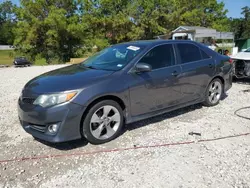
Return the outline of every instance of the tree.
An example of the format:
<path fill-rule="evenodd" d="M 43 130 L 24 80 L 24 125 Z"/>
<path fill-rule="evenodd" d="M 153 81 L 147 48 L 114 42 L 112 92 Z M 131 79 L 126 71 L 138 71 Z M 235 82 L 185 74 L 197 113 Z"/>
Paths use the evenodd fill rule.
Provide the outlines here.
<path fill-rule="evenodd" d="M 152 39 L 157 35 L 168 33 L 173 29 L 173 24 L 172 20 L 173 16 L 173 6 L 174 0 L 150 0 L 146 1 L 142 0 L 136 0 L 131 6 L 131 16 L 133 19 L 135 24 L 134 28 L 136 28 L 138 34 L 137 38 L 142 39 Z M 131 34 L 133 37 L 133 32 Z"/>
<path fill-rule="evenodd" d="M 238 18 L 231 18 L 229 19 L 230 23 L 231 31 L 234 33 L 235 39 L 239 39 L 242 38 L 242 34 L 244 30 L 242 23 L 242 19 Z"/>
<path fill-rule="evenodd" d="M 196 26 L 201 26 L 215 29 L 219 31 L 225 31 L 229 30 L 229 27 L 226 16 L 227 10 L 224 9 L 224 3 L 222 2 L 218 3 L 217 0 L 178 0 L 174 2 L 172 22 L 174 23 L 175 28 L 181 25 Z"/>
<path fill-rule="evenodd" d="M 0 39 L 0 44 L 7 44 L 12 45 L 14 41 L 14 39 L 13 28 L 14 28 L 16 24 L 15 19 L 15 9 L 16 7 L 10 2 L 12 1 L 5 1 L 4 3 L 0 4 L 0 34 L 1 32 Z"/>
<path fill-rule="evenodd" d="M 235 35 L 235 39 L 246 38 L 250 38 L 250 8 L 246 6 L 242 8 L 242 12 L 243 18 L 230 18 L 230 23 L 231 29 L 234 33 Z"/>
<path fill-rule="evenodd" d="M 244 17 L 242 21 L 242 38 L 250 38 L 250 8 L 247 6 L 246 6 L 242 8 L 242 13 L 241 13 Z"/>
<path fill-rule="evenodd" d="M 78 25 L 79 21 L 79 17 L 77 14 L 78 1 L 66 0 L 39 0 L 35 1 L 31 0 L 21 0 L 21 6 L 17 10 L 18 23 L 15 32 L 16 37 L 15 40 L 15 44 L 20 51 L 30 55 L 30 57 L 34 60 L 37 56 L 45 58 L 47 63 L 49 63 L 54 59 L 58 60 L 59 62 L 68 61 L 70 57 L 74 57 L 75 53 L 81 44 L 80 39 L 78 34 L 76 34 L 79 30 Z"/>
<path fill-rule="evenodd" d="M 131 40 L 148 39 L 152 39 L 157 35 L 169 33 L 177 27 L 183 25 L 201 26 L 214 28 L 220 31 L 229 31 L 229 24 L 226 16 L 227 10 L 224 10 L 224 3 L 219 3 L 215 0 L 136 0 L 83 0 L 82 7 L 83 19 L 88 28 L 94 33 L 94 35 L 102 38 L 106 38 L 110 44 Z"/>
<path fill-rule="evenodd" d="M 226 31 L 229 29 L 223 2 L 218 4 L 217 0 L 121 0 L 29 0 L 21 0 L 21 5 L 16 11 L 18 22 L 15 31 L 15 44 L 20 51 L 30 55 L 32 59 L 39 57 L 44 57 L 49 64 L 53 58 L 62 61 L 66 61 L 71 57 L 75 57 L 80 55 L 87 51 L 91 51 L 95 45 L 98 51 L 109 45 L 133 40 L 148 39 L 152 39 L 158 35 L 169 33 L 177 27 L 181 25 L 188 25 L 210 27 L 222 31 Z"/>
<path fill-rule="evenodd" d="M 92 42 L 96 42 L 99 44 L 100 48 L 104 47 L 109 44 L 113 44 L 129 40 L 129 34 L 132 30 L 134 24 L 129 13 L 129 5 L 134 1 L 130 0 L 96 0 L 92 1 L 88 0 L 83 0 L 81 8 L 82 14 L 82 24 L 85 26 L 88 38 L 90 38 Z"/>

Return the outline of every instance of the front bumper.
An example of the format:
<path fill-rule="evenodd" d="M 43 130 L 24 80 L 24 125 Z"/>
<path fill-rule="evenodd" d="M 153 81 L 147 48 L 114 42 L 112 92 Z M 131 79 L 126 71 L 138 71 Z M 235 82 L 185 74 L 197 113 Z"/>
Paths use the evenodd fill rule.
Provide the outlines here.
<path fill-rule="evenodd" d="M 67 103 L 48 108 L 45 108 L 31 104 L 24 104 L 19 99 L 18 106 L 18 114 L 20 122 L 25 131 L 29 133 L 36 138 L 50 142 L 55 143 L 62 142 L 79 139 L 81 138 L 80 127 L 81 119 L 85 109 L 85 107 L 74 103 Z M 48 130 L 48 126 L 55 123 L 60 125 L 59 126 L 58 130 L 55 134 L 51 134 Z"/>

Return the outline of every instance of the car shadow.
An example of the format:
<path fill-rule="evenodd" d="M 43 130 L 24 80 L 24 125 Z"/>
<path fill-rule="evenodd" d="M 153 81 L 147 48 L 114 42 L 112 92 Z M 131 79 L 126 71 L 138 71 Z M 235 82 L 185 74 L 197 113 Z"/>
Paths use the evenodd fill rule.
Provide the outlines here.
<path fill-rule="evenodd" d="M 250 78 L 234 78 L 233 81 L 234 83 L 246 85 L 250 85 Z"/>
<path fill-rule="evenodd" d="M 197 104 L 186 107 L 169 112 L 150 118 L 146 119 L 136 122 L 130 124 L 126 124 L 124 129 L 121 135 L 128 131 L 130 131 L 143 127 L 156 123 L 160 122 L 164 120 L 173 118 L 186 113 L 200 109 L 204 106 L 203 105 L 199 103 L 200 104 Z"/>
<path fill-rule="evenodd" d="M 41 140 L 37 138 L 33 138 L 37 141 L 49 147 L 51 147 L 59 150 L 66 151 L 76 149 L 78 148 L 87 146 L 89 142 L 88 141 L 84 139 L 80 139 L 66 142 L 58 143 L 52 143 L 42 140 Z"/>
<path fill-rule="evenodd" d="M 135 129 L 147 126 L 148 125 L 155 123 L 157 123 L 166 119 L 169 119 L 174 118 L 180 115 L 185 114 L 189 112 L 190 112 L 201 109 L 204 105 L 201 103 L 197 103 L 199 104 L 196 104 L 182 108 L 172 111 L 150 118 L 139 121 L 134 123 L 128 124 L 125 125 L 125 128 L 122 134 L 126 132 L 127 131 L 135 130 Z M 229 96 L 225 93 L 224 93 L 221 98 L 222 101 L 226 99 Z"/>
<path fill-rule="evenodd" d="M 128 131 L 132 131 L 155 123 L 160 122 L 164 120 L 174 118 L 180 115 L 197 110 L 201 109 L 203 106 L 201 103 L 197 104 L 186 107 L 179 109 L 150 118 L 139 121 L 125 125 L 119 136 L 121 136 Z M 89 142 L 87 140 L 83 139 L 76 140 L 67 142 L 59 143 L 51 143 L 35 138 L 37 141 L 43 144 L 56 149 L 64 151 L 76 149 L 78 148 L 87 146 Z M 225 95 L 222 96 L 222 100 L 226 99 L 227 97 L 226 93 Z"/>
<path fill-rule="evenodd" d="M 222 102 L 224 100 L 228 97 L 228 94 L 227 93 L 223 93 L 221 97 Z"/>

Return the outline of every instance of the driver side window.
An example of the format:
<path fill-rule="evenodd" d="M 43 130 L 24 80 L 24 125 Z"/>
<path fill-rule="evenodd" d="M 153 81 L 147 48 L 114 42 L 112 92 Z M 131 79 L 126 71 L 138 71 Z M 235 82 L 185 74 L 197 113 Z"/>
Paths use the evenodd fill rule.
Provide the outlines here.
<path fill-rule="evenodd" d="M 152 66 L 152 70 L 158 69 L 170 66 L 175 64 L 175 61 L 173 48 L 172 44 L 166 44 L 162 45 L 155 47 L 148 52 L 140 61 L 141 63 L 145 63 L 150 65 Z"/>

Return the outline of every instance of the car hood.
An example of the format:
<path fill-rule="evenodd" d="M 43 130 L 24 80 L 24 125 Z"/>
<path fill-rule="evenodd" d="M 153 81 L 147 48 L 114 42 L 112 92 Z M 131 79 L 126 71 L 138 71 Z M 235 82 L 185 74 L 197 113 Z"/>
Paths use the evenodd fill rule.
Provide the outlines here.
<path fill-rule="evenodd" d="M 31 80 L 25 85 L 24 90 L 29 90 L 29 92 L 40 94 L 47 93 L 52 93 L 72 90 L 81 89 L 87 86 L 87 85 L 97 81 L 103 80 L 103 78 L 108 76 L 112 74 L 114 71 L 99 70 L 86 68 L 77 64 L 54 70 L 41 75 Z"/>
<path fill-rule="evenodd" d="M 231 57 L 232 59 L 245 60 L 250 60 L 250 52 L 241 52 Z"/>

